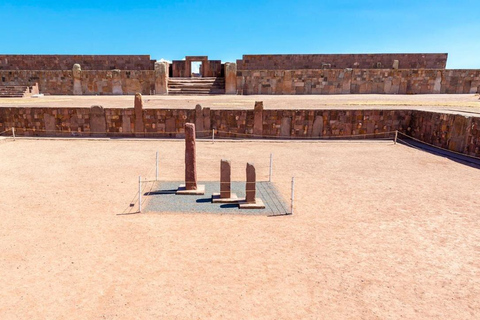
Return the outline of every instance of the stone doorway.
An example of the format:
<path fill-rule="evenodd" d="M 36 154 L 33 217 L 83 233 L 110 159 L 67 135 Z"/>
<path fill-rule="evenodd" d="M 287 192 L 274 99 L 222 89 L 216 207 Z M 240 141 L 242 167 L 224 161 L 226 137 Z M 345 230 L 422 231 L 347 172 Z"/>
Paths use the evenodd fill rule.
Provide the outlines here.
<path fill-rule="evenodd" d="M 203 76 L 202 67 L 203 66 L 202 61 L 191 61 L 190 63 L 191 77 L 201 77 Z"/>

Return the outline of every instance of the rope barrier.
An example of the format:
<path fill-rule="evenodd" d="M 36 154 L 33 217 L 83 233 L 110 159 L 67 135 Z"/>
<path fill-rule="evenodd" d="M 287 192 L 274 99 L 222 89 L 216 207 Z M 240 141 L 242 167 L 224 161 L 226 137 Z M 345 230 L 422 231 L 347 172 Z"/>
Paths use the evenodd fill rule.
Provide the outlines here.
<path fill-rule="evenodd" d="M 307 140 L 330 139 L 343 139 L 359 137 L 368 137 L 372 136 L 381 139 L 381 136 L 390 135 L 396 131 L 392 131 L 373 133 L 357 134 L 351 135 L 329 136 L 307 137 L 309 136 L 283 136 L 263 134 L 262 135 L 256 134 L 232 132 L 219 130 L 215 130 L 216 134 L 220 134 L 249 137 L 266 138 L 296 140 Z M 25 132 L 44 133 L 53 131 L 58 134 L 85 135 L 95 134 L 110 135 L 171 135 L 173 134 L 184 135 L 184 132 L 143 132 L 134 131 L 130 132 L 118 132 L 108 131 L 104 132 L 90 131 L 74 131 L 52 130 L 29 128 L 16 127 L 16 129 Z M 203 130 L 201 131 L 196 131 L 196 133 L 212 133 L 212 130 Z M 211 139 L 211 136 L 206 136 L 204 137 L 196 137 L 199 139 Z M 8 130 L 3 132 L 7 132 Z"/>
<path fill-rule="evenodd" d="M 473 156 L 463 153 L 452 150 L 447 149 L 439 146 L 436 146 L 427 142 L 425 142 L 401 132 L 398 132 L 399 134 L 404 136 L 421 143 L 436 148 L 449 152 L 463 156 L 471 158 L 476 160 L 480 160 L 480 157 Z M 404 140 L 400 140 L 411 146 L 413 145 L 406 143 Z"/>

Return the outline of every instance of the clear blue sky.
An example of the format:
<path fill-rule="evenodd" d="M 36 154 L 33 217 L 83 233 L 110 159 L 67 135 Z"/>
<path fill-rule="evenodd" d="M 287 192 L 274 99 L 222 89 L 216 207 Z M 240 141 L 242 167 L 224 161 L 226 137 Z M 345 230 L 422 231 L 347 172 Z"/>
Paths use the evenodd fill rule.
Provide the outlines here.
<path fill-rule="evenodd" d="M 422 52 L 449 53 L 448 68 L 480 68 L 480 0 L 437 1 L 425 0 L 408 1 L 377 0 L 349 1 L 345 0 L 289 1 L 278 0 L 236 1 L 218 0 L 200 1 L 152 1 L 148 0 L 126 1 L 78 0 L 74 1 L 14 0 L 0 0 L 0 18 L 2 29 L 0 53 L 5 54 L 150 54 L 153 59 L 181 59 L 186 55 L 207 55 L 212 59 L 233 61 L 245 54 L 288 53 L 413 53 Z"/>

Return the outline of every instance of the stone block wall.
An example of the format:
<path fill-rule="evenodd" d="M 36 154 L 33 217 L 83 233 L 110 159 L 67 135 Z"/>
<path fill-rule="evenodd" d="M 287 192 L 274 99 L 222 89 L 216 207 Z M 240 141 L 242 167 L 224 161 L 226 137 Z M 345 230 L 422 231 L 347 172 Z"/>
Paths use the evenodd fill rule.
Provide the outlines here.
<path fill-rule="evenodd" d="M 411 129 L 410 133 L 413 137 L 430 144 L 450 150 L 473 156 L 480 157 L 480 117 L 466 117 L 462 115 L 451 114 L 422 111 L 415 111 L 410 125 Z"/>
<path fill-rule="evenodd" d="M 393 68 L 395 59 L 399 62 L 397 68 L 406 69 L 445 69 L 448 54 L 444 53 L 436 54 L 307 54 L 243 55 L 243 59 L 237 61 L 238 70 L 285 70 L 308 69 L 343 69 L 348 68 L 371 69 Z"/>
<path fill-rule="evenodd" d="M 215 137 L 244 138 L 248 139 L 281 137 L 286 138 L 373 138 L 392 137 L 392 131 L 398 130 L 422 141 L 457 152 L 480 157 L 480 117 L 472 117 L 450 113 L 442 113 L 412 110 L 281 110 L 263 109 L 261 101 L 253 110 L 212 110 L 199 106 L 195 109 L 140 109 L 141 120 L 137 118 L 134 108 L 104 108 L 96 106 L 89 108 L 0 108 L 0 133 L 15 127 L 17 135 L 32 136 L 80 136 L 139 137 L 166 137 L 183 138 L 184 126 L 187 122 L 195 123 L 198 137 L 210 137 L 212 129 L 216 130 Z M 140 120 L 141 128 L 136 125 L 136 120 Z"/>
<path fill-rule="evenodd" d="M 80 64 L 83 70 L 111 70 L 115 69 L 132 70 L 154 70 L 154 61 L 150 59 L 150 55 L 0 55 L 0 70 L 71 70 L 74 64 Z"/>
<path fill-rule="evenodd" d="M 237 91 L 241 94 L 274 94 L 278 95 L 285 94 L 396 94 L 470 93 L 480 92 L 480 70 L 427 70 L 417 69 L 413 70 L 407 69 L 396 70 L 390 69 L 346 69 L 342 70 L 324 69 L 305 69 L 301 70 L 237 70 Z"/>
<path fill-rule="evenodd" d="M 134 94 L 138 92 L 145 94 L 150 94 L 155 88 L 155 70 L 93 70 L 81 71 L 81 83 L 82 93 L 88 95 Z M 39 84 L 40 93 L 56 95 L 73 95 L 73 75 L 71 70 L 12 70 L 4 71 L 0 70 L 0 85 L 30 85 Z M 114 91 L 114 87 L 122 92 Z"/>

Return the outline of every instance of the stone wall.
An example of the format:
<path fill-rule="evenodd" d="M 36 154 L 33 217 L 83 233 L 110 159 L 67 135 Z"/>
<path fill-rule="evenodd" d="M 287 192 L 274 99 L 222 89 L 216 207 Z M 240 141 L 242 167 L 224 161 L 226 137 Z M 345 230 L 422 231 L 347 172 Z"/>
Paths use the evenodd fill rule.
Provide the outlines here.
<path fill-rule="evenodd" d="M 150 55 L 0 55 L 0 70 L 71 70 L 74 64 L 80 64 L 83 70 L 111 70 L 115 69 L 132 70 L 154 70 L 154 61 L 150 59 Z"/>
<path fill-rule="evenodd" d="M 81 70 L 81 82 L 82 94 L 90 95 L 133 94 L 139 92 L 143 94 L 150 94 L 155 88 L 155 74 L 154 70 L 102 70 L 88 71 Z M 73 94 L 73 75 L 71 70 L 14 70 L 4 71 L 0 70 L 0 85 L 30 85 L 39 84 L 40 93 L 56 95 L 69 95 Z"/>
<path fill-rule="evenodd" d="M 97 106 L 89 108 L 28 108 L 22 107 L 0 108 L 0 133 L 15 127 L 17 135 L 34 136 L 59 136 L 166 137 L 183 138 L 185 122 L 195 123 L 198 137 L 210 136 L 212 129 L 216 130 L 215 137 L 244 138 L 272 138 L 276 137 L 291 138 L 373 138 L 392 137 L 392 131 L 398 130 L 425 142 L 454 151 L 480 157 L 480 117 L 471 117 L 450 113 L 443 113 L 409 110 L 283 110 L 263 109 L 263 102 L 257 102 L 254 109 L 246 110 L 213 110 L 199 106 L 194 109 L 140 109 L 137 114 L 133 108 L 104 108 Z"/>
<path fill-rule="evenodd" d="M 395 59 L 399 61 L 395 69 L 445 69 L 448 54 L 444 53 L 439 54 L 295 54 L 273 55 L 243 55 L 243 60 L 237 60 L 237 64 L 238 70 L 285 70 L 308 69 L 343 69 L 348 68 L 371 69 L 393 68 Z"/>
<path fill-rule="evenodd" d="M 473 93 L 480 92 L 480 70 L 442 70 L 402 69 L 398 70 L 388 69 L 305 69 L 301 70 L 237 70 L 237 91 L 241 94 L 349 94 L 422 94 L 447 93 Z"/>
<path fill-rule="evenodd" d="M 433 145 L 472 156 L 480 157 L 480 117 L 466 117 L 461 115 L 440 113 L 421 111 L 415 111 L 412 117 L 410 134 L 414 137 L 420 140 Z"/>

